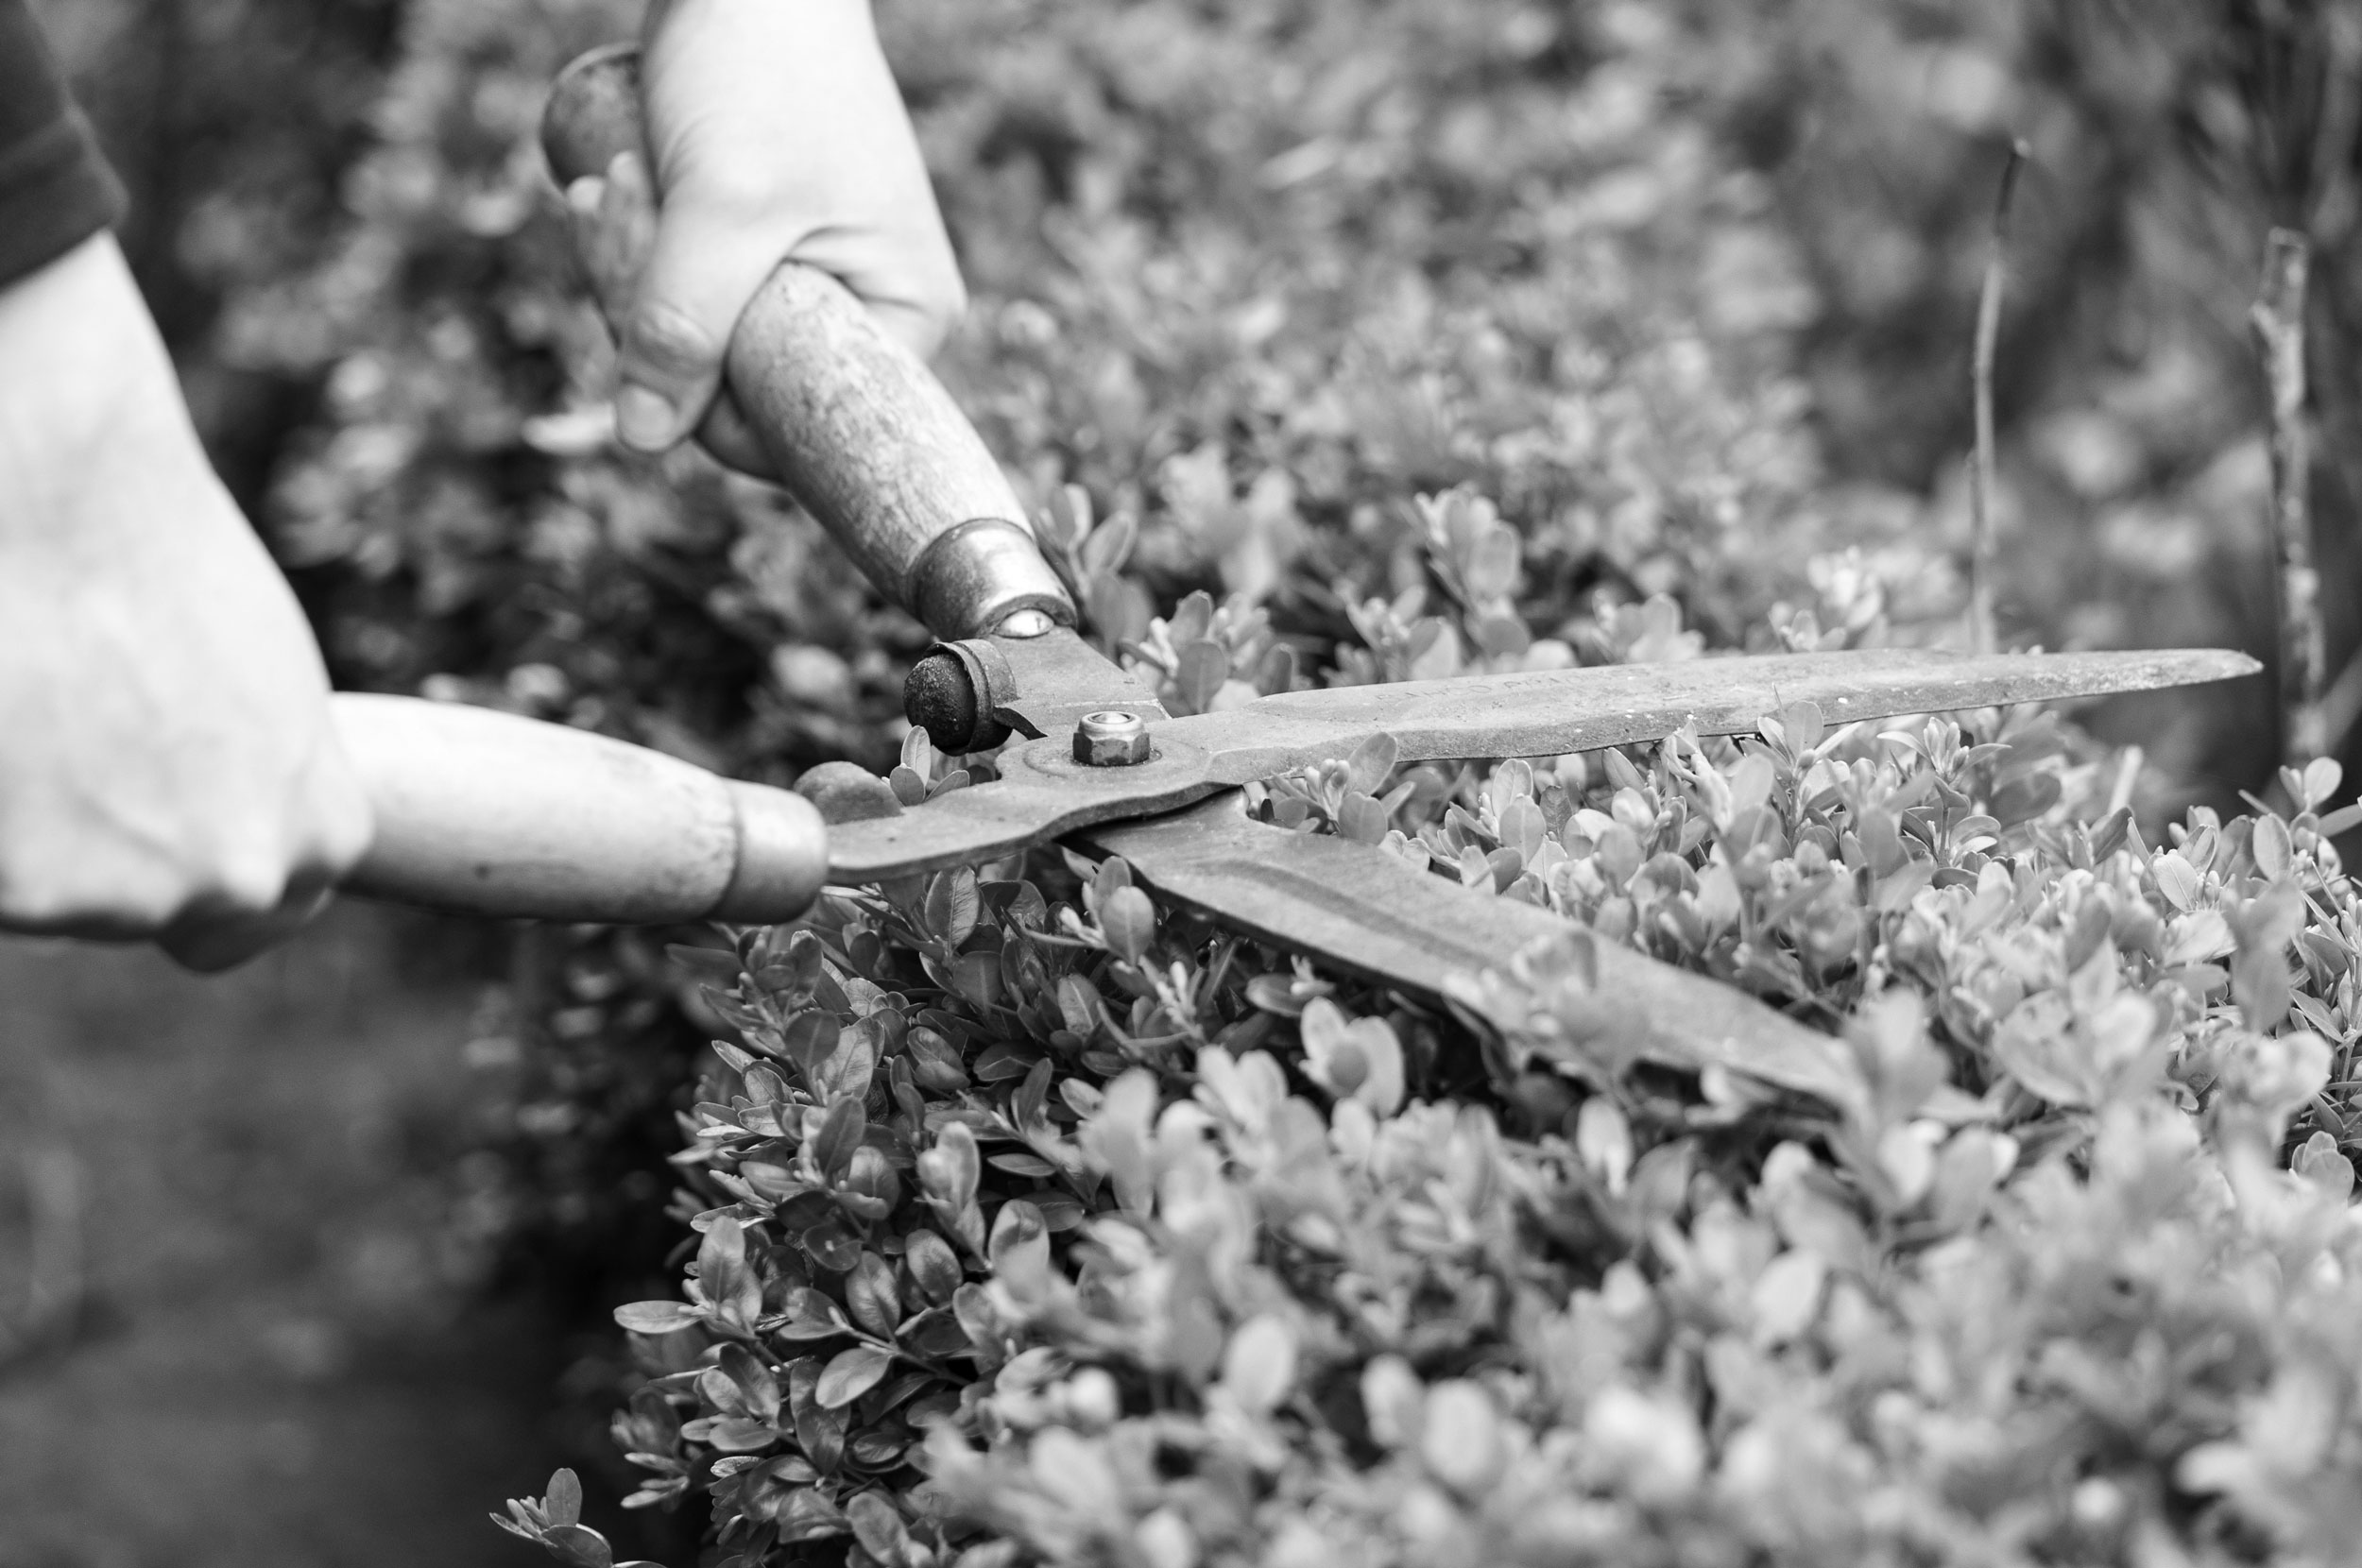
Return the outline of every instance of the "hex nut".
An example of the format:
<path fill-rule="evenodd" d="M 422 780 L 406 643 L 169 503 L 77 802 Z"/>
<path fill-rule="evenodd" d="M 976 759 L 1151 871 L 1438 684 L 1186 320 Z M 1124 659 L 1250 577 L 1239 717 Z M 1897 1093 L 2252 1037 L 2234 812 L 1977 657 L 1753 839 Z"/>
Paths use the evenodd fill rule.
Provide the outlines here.
<path fill-rule="evenodd" d="M 1074 733 L 1073 755 L 1076 761 L 1093 767 L 1131 766 L 1149 761 L 1153 751 L 1145 721 L 1136 715 L 1115 709 L 1086 714 Z"/>

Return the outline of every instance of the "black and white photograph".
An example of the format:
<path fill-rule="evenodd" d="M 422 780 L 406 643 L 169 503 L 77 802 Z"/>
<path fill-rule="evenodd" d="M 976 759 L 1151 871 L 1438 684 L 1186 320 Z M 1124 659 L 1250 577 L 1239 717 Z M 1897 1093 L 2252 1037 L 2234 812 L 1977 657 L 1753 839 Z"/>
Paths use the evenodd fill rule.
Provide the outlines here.
<path fill-rule="evenodd" d="M 2362 0 L 0 0 L 0 1568 L 2324 1568 L 2362 1557 Z"/>

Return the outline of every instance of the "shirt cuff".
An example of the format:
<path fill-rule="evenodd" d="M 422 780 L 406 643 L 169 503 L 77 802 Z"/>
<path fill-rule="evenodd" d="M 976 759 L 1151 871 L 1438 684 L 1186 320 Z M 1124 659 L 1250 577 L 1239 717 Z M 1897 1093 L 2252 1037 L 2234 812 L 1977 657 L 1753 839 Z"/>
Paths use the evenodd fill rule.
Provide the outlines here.
<path fill-rule="evenodd" d="M 97 232 L 119 222 L 127 205 L 123 188 L 98 150 L 86 120 L 77 111 L 69 110 L 30 137 L 0 150 L 0 286 L 5 286 L 42 267 Z"/>

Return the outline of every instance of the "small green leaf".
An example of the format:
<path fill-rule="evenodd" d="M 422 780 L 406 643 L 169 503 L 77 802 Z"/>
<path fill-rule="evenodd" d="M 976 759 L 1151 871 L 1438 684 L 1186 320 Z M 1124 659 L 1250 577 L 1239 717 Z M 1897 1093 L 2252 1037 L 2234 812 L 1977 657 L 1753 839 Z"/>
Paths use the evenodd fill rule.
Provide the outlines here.
<path fill-rule="evenodd" d="M 790 1291 L 786 1302 L 787 1321 L 769 1331 L 794 1342 L 836 1337 L 850 1332 L 850 1325 L 831 1299 L 816 1289 L 798 1287 Z"/>
<path fill-rule="evenodd" d="M 1750 751 L 1730 767 L 1726 777 L 1731 795 L 1731 810 L 1734 817 L 1761 806 L 1769 799 L 1777 776 L 1777 770 L 1771 758 L 1760 751 Z"/>
<path fill-rule="evenodd" d="M 856 1265 L 862 1250 L 860 1239 L 838 1219 L 830 1219 L 811 1227 L 800 1238 L 802 1245 L 822 1267 L 833 1271 L 847 1271 Z"/>
<path fill-rule="evenodd" d="M 1019 1129 L 1031 1129 L 1043 1120 L 1053 1072 L 1052 1063 L 1046 1058 L 1036 1063 L 1011 1099 L 1012 1119 Z"/>
<path fill-rule="evenodd" d="M 1816 703 L 1806 700 L 1789 705 L 1780 710 L 1778 721 L 1792 754 L 1801 757 L 1818 745 L 1823 735 L 1824 722 L 1823 711 Z"/>
<path fill-rule="evenodd" d="M 1490 1397 L 1479 1384 L 1456 1380 L 1437 1384 L 1427 1395 L 1419 1450 L 1430 1472 L 1462 1495 L 1477 1495 L 1490 1487 L 1505 1460 L 1502 1432 Z"/>
<path fill-rule="evenodd" d="M 863 1101 L 857 1097 L 847 1096 L 834 1100 L 815 1139 L 813 1153 L 814 1163 L 829 1180 L 835 1181 L 842 1176 L 865 1131 L 866 1117 Z"/>
<path fill-rule="evenodd" d="M 1531 863 L 1549 836 L 1548 823 L 1542 809 L 1531 796 L 1520 795 L 1508 803 L 1499 814 L 1499 837 L 1503 847 L 1515 851 L 1523 863 Z"/>
<path fill-rule="evenodd" d="M 839 1020 L 828 1012 L 814 1009 L 798 1014 L 791 1020 L 782 1034 L 786 1054 L 809 1073 L 835 1050 L 841 1030 Z"/>
<path fill-rule="evenodd" d="M 806 1487 L 792 1493 L 779 1513 L 778 1525 L 781 1542 L 791 1545 L 845 1534 L 848 1525 L 845 1514 L 818 1489 Z M 842 1435 L 839 1431 L 828 1445 L 832 1451 L 842 1447 Z M 834 1470 L 833 1451 L 830 1463 L 823 1469 Z"/>
<path fill-rule="evenodd" d="M 699 1278 L 706 1299 L 723 1321 L 742 1327 L 750 1326 L 762 1311 L 761 1286 L 745 1260 L 744 1233 L 737 1219 L 727 1215 L 713 1221 L 699 1248 Z"/>
<path fill-rule="evenodd" d="M 972 868 L 963 867 L 937 875 L 929 881 L 924 906 L 924 919 L 928 931 L 954 949 L 965 944 L 977 926 L 980 909 L 977 876 Z"/>
<path fill-rule="evenodd" d="M 852 1403 L 882 1379 L 894 1360 L 891 1351 L 862 1344 L 840 1353 L 829 1362 L 821 1373 L 814 1390 L 815 1402 L 824 1409 L 838 1409 Z"/>
<path fill-rule="evenodd" d="M 551 1526 L 541 1533 L 540 1542 L 552 1555 L 571 1568 L 611 1568 L 613 1560 L 609 1544 L 600 1532 L 576 1524 Z"/>
<path fill-rule="evenodd" d="M 900 750 L 900 765 L 913 771 L 923 781 L 932 772 L 937 756 L 930 736 L 924 728 L 914 726 L 904 737 Z"/>
<path fill-rule="evenodd" d="M 1353 789 L 1345 794 L 1340 806 L 1338 824 L 1340 835 L 1352 842 L 1372 844 L 1380 843 L 1388 830 L 1388 818 L 1384 808 L 1371 794 Z"/>
<path fill-rule="evenodd" d="M 1090 902 L 1094 909 L 1102 908 L 1117 890 L 1133 885 L 1129 864 L 1120 857 L 1110 857 L 1100 863 L 1090 879 Z"/>
<path fill-rule="evenodd" d="M 981 1172 L 981 1160 L 972 1131 L 963 1122 L 949 1122 L 938 1132 L 935 1146 L 918 1155 L 917 1166 L 922 1188 L 931 1200 L 957 1212 L 973 1201 Z"/>
<path fill-rule="evenodd" d="M 706 1441 L 718 1452 L 727 1454 L 755 1454 L 772 1446 L 779 1440 L 780 1434 L 769 1422 L 754 1416 L 723 1416 L 707 1432 Z"/>
<path fill-rule="evenodd" d="M 1101 906 L 1100 920 L 1111 949 L 1128 962 L 1138 963 L 1145 957 L 1155 934 L 1155 916 L 1154 907 L 1147 895 L 1135 887 L 1127 886 L 1116 890 Z"/>
<path fill-rule="evenodd" d="M 553 1525 L 568 1525 L 579 1523 L 582 1496 L 582 1490 L 577 1475 L 569 1468 L 558 1468 L 551 1477 L 543 1503 L 544 1511 Z"/>
<path fill-rule="evenodd" d="M 1056 998 L 1061 1021 L 1067 1029 L 1087 1040 L 1098 1030 L 1101 1020 L 1101 999 L 1097 989 L 1086 977 L 1069 974 L 1058 980 Z"/>
<path fill-rule="evenodd" d="M 2168 851 L 2152 859 L 2151 869 L 2161 894 L 2177 911 L 2185 912 L 2196 907 L 2203 892 L 2203 879 L 2179 851 Z"/>
<path fill-rule="evenodd" d="M 2058 775 L 2047 773 L 2028 773 L 2006 781 L 1995 789 L 1989 803 L 1991 813 L 2005 827 L 2011 827 L 2042 815 L 2057 803 L 2063 791 Z"/>
<path fill-rule="evenodd" d="M 1120 512 L 1090 530 L 1083 539 L 1078 552 L 1084 571 L 1091 576 L 1108 575 L 1119 571 L 1131 554 L 1138 532 L 1138 521 L 1129 512 Z"/>
<path fill-rule="evenodd" d="M 877 1253 L 864 1251 L 846 1281 L 846 1301 L 855 1321 L 876 1337 L 890 1337 L 900 1319 L 900 1306 L 892 1268 Z"/>
<path fill-rule="evenodd" d="M 648 1301 L 618 1306 L 612 1315 L 619 1325 L 630 1332 L 653 1335 L 669 1334 L 703 1321 L 704 1314 L 697 1308 L 685 1303 L 659 1301 Z"/>
<path fill-rule="evenodd" d="M 1284 1319 L 1267 1312 L 1246 1321 L 1233 1333 L 1223 1355 L 1222 1384 L 1241 1407 L 1258 1414 L 1269 1413 L 1284 1399 L 1294 1382 L 1297 1356 L 1295 1333 Z"/>
<path fill-rule="evenodd" d="M 1208 712 L 1215 696 L 1230 674 L 1230 655 L 1217 642 L 1201 639 L 1182 647 L 1178 652 L 1173 683 L 1181 715 Z"/>
<path fill-rule="evenodd" d="M 2324 757 L 2315 758 L 2306 764 L 2302 776 L 2302 798 L 2304 810 L 2315 810 L 2336 794 L 2342 780 L 2342 766 L 2336 758 Z"/>
<path fill-rule="evenodd" d="M 963 1271 L 952 1247 L 932 1229 L 913 1232 L 906 1239 L 903 1262 L 925 1299 L 940 1306 L 949 1303 L 962 1283 Z"/>
<path fill-rule="evenodd" d="M 1082 486 L 1070 483 L 1061 486 L 1051 495 L 1048 505 L 1037 519 L 1037 532 L 1044 544 L 1053 550 L 1062 551 L 1071 549 L 1090 534 L 1093 524 L 1094 509 L 1088 491 Z"/>
<path fill-rule="evenodd" d="M 1480 600 L 1498 598 L 1509 593 L 1514 587 L 1521 563 L 1521 541 L 1516 532 L 1506 523 L 1496 522 L 1478 537 L 1463 559 L 1463 575 L 1471 595 Z"/>
<path fill-rule="evenodd" d="M 1040 1210 L 1032 1202 L 1019 1199 L 1005 1202 L 996 1216 L 987 1253 L 994 1269 L 1008 1283 L 1019 1291 L 1047 1278 L 1049 1260 L 1049 1231 Z"/>
<path fill-rule="evenodd" d="M 2129 807 L 2118 809 L 2090 832 L 2091 854 L 2095 864 L 2102 863 L 2125 845 L 2129 839 L 2132 824 L 2132 814 Z"/>
<path fill-rule="evenodd" d="M 845 1508 L 855 1536 L 864 1552 L 883 1564 L 899 1561 L 909 1541 L 905 1522 L 883 1492 L 873 1491 L 858 1494 Z"/>
<path fill-rule="evenodd" d="M 2259 871 L 2269 880 L 2278 881 L 2287 878 L 2293 868 L 2293 849 L 2287 827 L 2277 815 L 2265 814 L 2255 818 L 2250 849 Z"/>
<path fill-rule="evenodd" d="M 1347 779 L 1351 788 L 1373 796 L 1379 793 L 1397 763 L 1398 747 L 1391 735 L 1381 731 L 1368 737 L 1359 744 L 1346 759 Z"/>
<path fill-rule="evenodd" d="M 1252 683 L 1258 694 L 1265 695 L 1283 693 L 1293 690 L 1297 676 L 1297 663 L 1294 649 L 1282 642 L 1266 651 L 1258 664 Z"/>
<path fill-rule="evenodd" d="M 874 1074 L 878 1056 L 879 1016 L 875 1014 L 842 1031 L 831 1052 L 809 1071 L 810 1081 L 815 1095 L 830 1099 L 847 1099 L 858 1100 L 865 1097 Z"/>

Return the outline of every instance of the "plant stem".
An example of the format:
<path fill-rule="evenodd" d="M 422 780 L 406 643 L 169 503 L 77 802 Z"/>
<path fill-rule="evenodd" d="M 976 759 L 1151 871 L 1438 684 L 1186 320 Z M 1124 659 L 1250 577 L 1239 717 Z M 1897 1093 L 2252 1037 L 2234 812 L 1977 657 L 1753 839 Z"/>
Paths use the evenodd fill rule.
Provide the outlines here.
<path fill-rule="evenodd" d="M 1992 227 L 1991 246 L 1980 291 L 1973 360 L 1975 447 L 1971 491 L 1973 537 L 1970 574 L 1970 635 L 1974 652 L 1994 653 L 1997 642 L 1993 578 L 1996 554 L 1992 496 L 1995 486 L 1993 379 L 1999 319 L 2007 268 L 2007 227 L 2018 174 L 2030 150 L 2022 139 L 2013 142 L 2001 179 Z"/>
<path fill-rule="evenodd" d="M 2271 512 L 2276 547 L 2280 648 L 2279 679 L 2284 763 L 2300 767 L 2322 753 L 2325 741 L 2322 693 L 2325 641 L 2311 545 L 2308 499 L 2309 444 L 2305 422 L 2304 313 L 2310 247 L 2303 234 L 2276 228 L 2270 231 L 2261 289 L 2251 317 L 2264 363 L 2271 407 Z"/>

